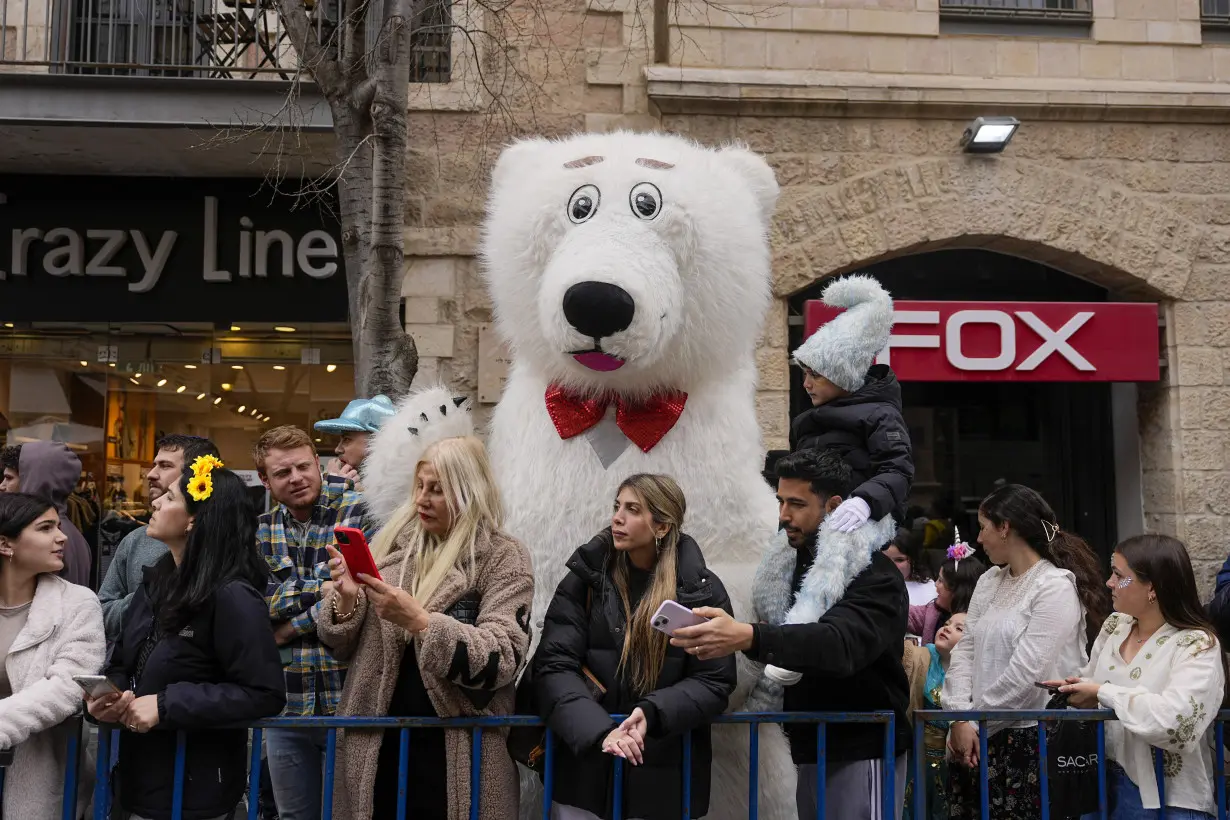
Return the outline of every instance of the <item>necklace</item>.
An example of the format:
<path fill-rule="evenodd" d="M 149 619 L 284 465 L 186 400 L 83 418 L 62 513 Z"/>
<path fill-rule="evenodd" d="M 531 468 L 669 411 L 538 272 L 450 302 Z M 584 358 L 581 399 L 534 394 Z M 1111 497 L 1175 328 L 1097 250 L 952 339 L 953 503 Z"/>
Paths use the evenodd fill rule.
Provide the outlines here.
<path fill-rule="evenodd" d="M 1154 635 L 1160 627 L 1158 627 L 1147 635 L 1137 638 L 1133 638 L 1134 642 L 1138 645 L 1142 644 Z M 1139 621 L 1132 626 L 1132 630 L 1140 634 Z"/>

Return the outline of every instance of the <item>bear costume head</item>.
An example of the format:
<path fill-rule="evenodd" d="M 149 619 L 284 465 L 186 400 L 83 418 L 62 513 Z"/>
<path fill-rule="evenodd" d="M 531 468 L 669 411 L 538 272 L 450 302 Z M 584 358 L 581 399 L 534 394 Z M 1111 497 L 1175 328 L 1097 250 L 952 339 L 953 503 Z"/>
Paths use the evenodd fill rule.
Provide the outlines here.
<path fill-rule="evenodd" d="M 779 188 L 764 159 L 739 147 L 710 149 L 670 135 L 616 133 L 583 135 L 564 140 L 529 139 L 507 148 L 495 168 L 481 255 L 500 333 L 509 342 L 517 366 L 538 370 L 548 381 L 582 392 L 646 393 L 663 388 L 687 390 L 690 385 L 721 378 L 720 371 L 748 364 L 769 299 L 769 249 L 766 236 Z"/>

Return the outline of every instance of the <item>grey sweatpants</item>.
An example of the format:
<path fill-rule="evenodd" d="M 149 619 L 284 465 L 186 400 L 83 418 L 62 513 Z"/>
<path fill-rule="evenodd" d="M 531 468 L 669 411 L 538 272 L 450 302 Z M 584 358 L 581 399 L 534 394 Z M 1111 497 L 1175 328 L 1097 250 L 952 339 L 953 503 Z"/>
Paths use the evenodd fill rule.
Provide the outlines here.
<path fill-rule="evenodd" d="M 902 754 L 895 759 L 894 784 L 895 814 L 890 818 L 885 817 L 882 810 L 885 777 L 883 760 L 877 759 L 828 764 L 826 780 L 826 818 L 839 818 L 843 820 L 901 820 L 907 767 L 906 755 Z M 796 797 L 799 820 L 811 820 L 817 816 L 816 764 L 797 766 L 798 777 Z"/>

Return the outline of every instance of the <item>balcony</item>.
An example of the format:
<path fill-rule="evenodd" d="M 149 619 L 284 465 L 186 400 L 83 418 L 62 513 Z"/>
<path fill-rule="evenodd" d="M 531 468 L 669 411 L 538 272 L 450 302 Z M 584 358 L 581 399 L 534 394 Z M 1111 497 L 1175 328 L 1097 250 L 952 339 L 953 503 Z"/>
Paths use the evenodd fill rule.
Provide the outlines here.
<path fill-rule="evenodd" d="M 272 0 L 0 0 L 0 70 L 8 72 L 222 79 L 294 79 L 299 68 L 297 56 Z M 448 0 L 428 0 L 417 5 L 413 35 L 415 52 L 410 82 L 448 82 L 450 74 L 450 10 Z M 338 0 L 305 0 L 310 19 L 322 42 L 336 46 Z M 382 13 L 383 0 L 368 3 L 369 19 Z"/>
<path fill-rule="evenodd" d="M 1092 19 L 1090 0 L 939 0 L 941 18 L 960 19 L 985 19 L 1067 23 L 1088 21 Z"/>
<path fill-rule="evenodd" d="M 299 176 L 328 172 L 334 161 L 331 108 L 300 66 L 298 57 L 272 0 L 0 0 L 0 172 L 98 174 L 225 175 L 248 176 L 278 171 Z M 410 70 L 412 83 L 446 84 L 452 79 L 452 0 L 417 0 L 412 34 L 414 53 Z M 339 0 L 305 0 L 310 21 L 327 47 L 336 48 Z M 368 0 L 368 19 L 382 19 L 384 0 Z M 367 48 L 376 44 L 372 31 Z"/>

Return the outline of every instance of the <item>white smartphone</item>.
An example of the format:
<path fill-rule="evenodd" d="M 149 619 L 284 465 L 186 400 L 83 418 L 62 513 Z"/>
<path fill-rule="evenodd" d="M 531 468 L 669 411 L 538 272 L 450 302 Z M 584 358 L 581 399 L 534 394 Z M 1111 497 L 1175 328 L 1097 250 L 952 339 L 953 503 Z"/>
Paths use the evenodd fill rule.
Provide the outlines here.
<path fill-rule="evenodd" d="M 651 618 L 651 627 L 671 636 L 676 629 L 697 625 L 706 622 L 707 619 L 695 614 L 689 609 L 672 600 L 665 600 Z"/>
<path fill-rule="evenodd" d="M 123 694 L 107 677 L 99 675 L 80 675 L 72 678 L 86 694 L 95 699 L 109 695 Z"/>

